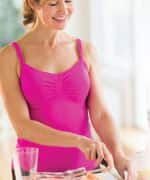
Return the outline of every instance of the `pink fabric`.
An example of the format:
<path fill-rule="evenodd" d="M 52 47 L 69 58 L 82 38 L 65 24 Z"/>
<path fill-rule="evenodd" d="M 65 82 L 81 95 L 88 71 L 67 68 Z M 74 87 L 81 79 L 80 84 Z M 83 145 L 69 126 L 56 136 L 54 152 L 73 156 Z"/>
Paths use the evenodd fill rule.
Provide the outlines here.
<path fill-rule="evenodd" d="M 50 127 L 63 131 L 70 132 L 82 135 L 91 138 L 90 128 L 89 124 L 88 115 L 87 104 L 86 104 L 90 88 L 90 82 L 86 64 L 84 63 L 82 51 L 82 44 L 80 39 L 77 39 L 77 46 L 79 54 L 79 58 L 77 62 L 69 69 L 63 72 L 56 74 L 39 70 L 25 63 L 24 57 L 18 44 L 15 42 L 11 43 L 15 48 L 21 65 L 21 69 L 20 82 L 21 90 L 27 103 L 30 114 L 31 119 L 38 121 Z M 64 170 L 79 168 L 85 166 L 88 170 L 95 168 L 95 162 L 87 160 L 84 155 L 79 149 L 75 148 L 70 148 L 49 146 L 45 146 L 38 144 L 32 142 L 24 139 L 18 139 L 18 147 L 30 146 L 39 148 L 39 153 L 38 170 L 41 171 L 66 171 Z"/>

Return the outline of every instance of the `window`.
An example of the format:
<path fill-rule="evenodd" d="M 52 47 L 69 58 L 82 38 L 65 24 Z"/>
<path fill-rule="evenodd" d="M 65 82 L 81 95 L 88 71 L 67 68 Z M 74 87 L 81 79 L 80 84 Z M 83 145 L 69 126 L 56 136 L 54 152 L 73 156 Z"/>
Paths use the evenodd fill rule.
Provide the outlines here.
<path fill-rule="evenodd" d="M 148 97 L 150 93 L 147 87 L 150 82 L 150 73 L 147 71 L 150 67 L 150 48 L 149 44 L 150 40 L 150 10 L 150 1 L 145 1 L 141 0 L 137 1 L 129 0 L 90 0 L 91 8 L 91 28 L 92 40 L 95 44 L 101 56 L 102 67 L 101 69 L 106 73 L 102 73 L 104 83 L 107 81 L 111 82 L 111 88 L 118 90 L 119 85 L 121 89 L 125 84 L 126 89 L 122 88 L 123 90 L 127 92 L 124 99 L 122 97 L 120 105 L 124 103 L 128 99 L 125 106 L 123 107 L 124 111 L 126 106 L 127 111 L 126 118 L 132 120 L 133 126 L 146 127 L 147 125 L 147 118 L 148 104 L 150 104 L 148 101 Z M 114 81 L 118 81 L 118 87 L 115 87 Z M 111 98 L 107 98 L 109 103 L 111 102 Z M 115 110 L 112 106 L 112 111 Z M 106 87 L 107 90 L 110 87 Z"/>
<path fill-rule="evenodd" d="M 0 22 L 1 26 L 0 31 L 0 47 L 4 46 L 4 45 L 8 44 L 13 40 L 17 39 L 24 31 L 22 25 L 21 26 L 20 5 L 22 5 L 17 3 L 21 1 L 8 0 L 4 0 L 6 1 L 0 1 L 0 7 L 1 11 L 0 12 Z"/>

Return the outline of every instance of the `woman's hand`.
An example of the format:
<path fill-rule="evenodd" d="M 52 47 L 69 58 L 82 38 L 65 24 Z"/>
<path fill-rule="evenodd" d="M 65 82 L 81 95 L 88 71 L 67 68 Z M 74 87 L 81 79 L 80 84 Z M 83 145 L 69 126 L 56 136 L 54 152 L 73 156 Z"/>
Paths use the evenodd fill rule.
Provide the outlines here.
<path fill-rule="evenodd" d="M 80 142 L 78 146 L 79 146 L 79 148 L 85 155 L 88 160 L 96 160 L 96 164 L 97 166 L 100 165 L 103 159 L 107 162 L 108 166 L 108 167 L 113 168 L 114 166 L 113 158 L 111 154 L 104 143 L 100 141 L 96 141 L 89 138 L 83 137 L 80 140 Z"/>
<path fill-rule="evenodd" d="M 125 155 L 121 153 L 117 153 L 115 157 L 114 158 L 115 166 L 118 172 L 121 176 L 123 179 L 130 180 L 135 180 L 135 176 L 136 176 L 135 170 L 131 161 L 131 160 L 128 159 Z M 127 175 L 124 173 L 127 172 Z"/>

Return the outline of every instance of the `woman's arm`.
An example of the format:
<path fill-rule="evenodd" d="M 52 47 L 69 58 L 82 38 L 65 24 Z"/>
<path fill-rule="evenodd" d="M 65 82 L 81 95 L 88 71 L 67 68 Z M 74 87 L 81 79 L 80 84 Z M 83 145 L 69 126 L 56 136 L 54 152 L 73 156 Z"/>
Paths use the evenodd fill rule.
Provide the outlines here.
<path fill-rule="evenodd" d="M 131 167 L 131 163 L 126 157 L 121 146 L 121 144 L 117 129 L 114 122 L 113 121 L 111 116 L 107 110 L 103 102 L 103 96 L 100 79 L 100 63 L 98 62 L 99 58 L 95 49 L 91 44 L 85 43 L 84 51 L 85 57 L 86 60 L 89 65 L 89 73 L 91 85 L 90 90 L 88 101 L 88 104 L 89 112 L 92 124 L 101 140 L 104 142 L 112 154 L 114 159 L 115 165 L 122 177 L 124 176 L 124 171 L 127 170 L 129 175 L 127 180 L 131 179 L 129 178 L 134 179 L 134 173 L 132 168 Z"/>
<path fill-rule="evenodd" d="M 9 118 L 11 121 L 18 137 L 21 138 L 40 144 L 45 145 L 61 146 L 68 147 L 77 146 L 78 143 L 79 145 L 79 139 L 82 137 L 75 134 L 67 132 L 60 131 L 47 126 L 43 124 L 36 121 L 30 119 L 28 108 L 20 89 L 19 83 L 19 79 L 16 68 L 18 64 L 17 62 L 18 62 L 15 52 L 10 45 L 1 51 L 0 56 L 0 93 L 4 102 L 5 107 L 8 113 Z"/>
<path fill-rule="evenodd" d="M 101 85 L 101 81 L 100 70 L 101 66 L 98 60 L 99 60 L 98 54 L 95 48 L 91 45 L 87 43 L 86 42 L 84 49 L 85 59 L 87 62 L 89 66 L 89 72 L 90 80 L 91 84 L 90 91 L 88 99 L 88 104 L 89 112 L 92 124 L 98 135 L 107 146 L 113 155 L 118 149 L 119 151 L 121 150 L 120 143 L 118 136 L 118 135 L 115 124 L 112 119 L 104 104 L 103 97 L 102 89 Z"/>

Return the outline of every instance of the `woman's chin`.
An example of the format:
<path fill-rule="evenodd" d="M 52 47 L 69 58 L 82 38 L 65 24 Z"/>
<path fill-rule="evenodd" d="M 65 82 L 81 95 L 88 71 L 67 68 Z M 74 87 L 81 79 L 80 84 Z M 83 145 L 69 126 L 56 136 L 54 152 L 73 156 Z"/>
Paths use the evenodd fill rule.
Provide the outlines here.
<path fill-rule="evenodd" d="M 63 30 L 67 27 L 65 26 L 58 26 L 53 29 L 57 30 Z"/>
<path fill-rule="evenodd" d="M 55 26 L 47 25 L 46 27 L 50 29 L 57 30 L 64 30 L 66 27 L 66 25 L 59 25 Z"/>
<path fill-rule="evenodd" d="M 56 26 L 55 29 L 63 29 L 67 26 L 63 25 L 58 25 L 60 26 Z"/>

